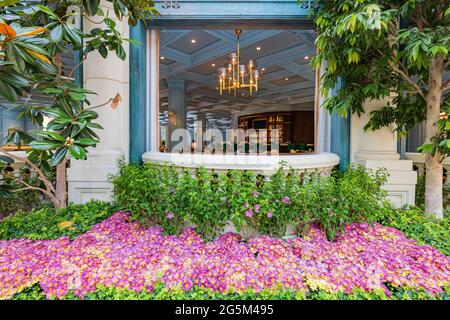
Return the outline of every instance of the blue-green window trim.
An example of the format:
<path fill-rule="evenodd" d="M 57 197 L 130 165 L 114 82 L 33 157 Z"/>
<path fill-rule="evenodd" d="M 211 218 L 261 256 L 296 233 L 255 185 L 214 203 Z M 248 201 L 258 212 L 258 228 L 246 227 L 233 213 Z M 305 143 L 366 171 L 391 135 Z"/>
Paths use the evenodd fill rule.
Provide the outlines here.
<path fill-rule="evenodd" d="M 151 22 L 145 23 L 140 23 L 136 26 L 130 28 L 130 38 L 140 43 L 137 45 L 130 45 L 130 151 L 130 162 L 135 163 L 142 163 L 142 154 L 146 152 L 146 117 L 151 116 L 146 114 L 146 97 L 147 93 L 146 76 L 146 36 L 147 28 L 154 28 L 160 26 L 165 26 L 173 28 L 181 27 L 180 22 L 171 21 L 172 25 L 168 22 L 159 19 L 159 23 Z M 331 138 L 330 151 L 338 155 L 341 159 L 339 169 L 344 171 L 350 160 L 350 117 L 344 118 L 334 114 L 331 117 Z M 286 28 L 295 26 L 302 28 L 298 23 L 299 19 L 290 20 L 290 22 L 282 19 Z M 197 28 L 209 26 L 209 19 L 204 19 L 195 23 Z M 308 18 L 303 18 L 305 22 L 303 28 L 311 28 L 311 20 Z M 183 28 L 189 25 L 188 21 L 183 21 Z M 221 26 L 224 27 L 227 22 L 224 19 Z M 246 19 L 241 19 L 241 24 L 245 24 Z"/>
<path fill-rule="evenodd" d="M 141 22 L 134 27 L 130 27 L 130 38 L 138 42 L 138 44 L 130 44 L 130 49 L 129 53 L 130 57 L 130 127 L 130 147 L 129 151 L 130 157 L 130 162 L 135 163 L 142 163 L 142 154 L 146 152 L 146 119 L 149 115 L 146 114 L 146 96 L 147 92 L 146 77 L 146 29 L 143 23 Z"/>

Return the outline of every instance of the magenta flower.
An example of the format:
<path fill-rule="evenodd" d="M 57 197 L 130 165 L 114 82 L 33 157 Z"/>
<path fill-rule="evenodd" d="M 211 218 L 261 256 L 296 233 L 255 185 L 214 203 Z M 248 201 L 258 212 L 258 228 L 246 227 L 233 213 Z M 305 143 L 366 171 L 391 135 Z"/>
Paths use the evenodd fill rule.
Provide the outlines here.
<path fill-rule="evenodd" d="M 170 212 L 169 211 L 166 215 L 167 219 L 171 220 L 172 219 L 174 218 L 174 213 Z"/>
<path fill-rule="evenodd" d="M 245 213 L 247 217 L 251 218 L 253 216 L 253 212 L 252 211 L 248 209 L 247 211 L 246 209 L 246 213 Z"/>
<path fill-rule="evenodd" d="M 282 202 L 286 204 L 290 204 L 291 202 L 289 197 L 287 196 L 285 196 L 282 201 Z"/>
<path fill-rule="evenodd" d="M 160 227 L 145 228 L 137 222 L 129 222 L 130 215 L 123 212 L 118 212 L 71 241 L 67 236 L 52 240 L 36 240 L 22 239 L 0 240 L 0 299 L 9 299 L 19 292 L 35 283 L 39 284 L 47 298 L 62 298 L 72 290 L 77 297 L 83 298 L 98 287 L 125 289 L 140 293 L 143 289 L 152 292 L 159 281 L 163 282 L 168 290 L 181 287 L 185 292 L 196 286 L 223 293 L 233 290 L 243 292 L 248 289 L 257 292 L 274 289 L 274 284 L 280 284 L 283 288 L 303 292 L 320 289 L 330 293 L 343 292 L 350 293 L 356 288 L 369 292 L 382 289 L 387 296 L 391 294 L 388 284 L 422 290 L 434 295 L 443 293 L 443 287 L 450 286 L 450 259 L 433 247 L 420 245 L 395 228 L 365 223 L 345 225 L 345 231 L 332 242 L 328 241 L 322 229 L 317 226 L 309 227 L 304 237 L 286 240 L 265 236 L 251 238 L 242 243 L 240 234 L 227 233 L 210 242 L 206 242 L 190 227 L 177 236 L 165 236 Z M 166 212 L 167 218 L 175 218 L 174 212 Z M 272 211 L 267 211 L 267 217 L 272 217 Z M 247 209 L 246 214 L 254 215 L 251 210 Z"/>
<path fill-rule="evenodd" d="M 254 211 L 257 213 L 259 213 L 260 209 L 260 205 L 259 204 L 255 204 L 254 207 Z"/>

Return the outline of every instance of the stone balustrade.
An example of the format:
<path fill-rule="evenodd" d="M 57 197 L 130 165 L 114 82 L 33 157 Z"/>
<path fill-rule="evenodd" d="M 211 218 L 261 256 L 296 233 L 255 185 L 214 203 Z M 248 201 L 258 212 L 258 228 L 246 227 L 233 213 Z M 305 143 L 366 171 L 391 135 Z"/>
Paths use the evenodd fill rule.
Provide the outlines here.
<path fill-rule="evenodd" d="M 413 165 L 417 167 L 417 171 L 419 176 L 425 174 L 425 155 L 420 153 L 407 152 L 406 155 L 406 159 L 413 161 Z M 445 182 L 443 183 L 450 185 L 450 174 L 446 174 L 450 172 L 450 158 L 446 158 L 443 162 L 443 166 L 445 170 L 444 175 L 445 173 Z"/>
<path fill-rule="evenodd" d="M 201 167 L 218 172 L 225 172 L 230 169 L 239 170 L 248 170 L 252 171 L 256 174 L 262 175 L 268 178 L 276 172 L 282 163 L 285 165 L 286 172 L 291 168 L 300 173 L 310 173 L 314 172 L 325 175 L 329 175 L 334 167 L 339 164 L 339 157 L 332 153 L 324 153 L 297 155 L 251 155 L 247 154 L 227 155 L 195 154 L 182 154 L 154 152 L 147 152 L 142 156 L 143 161 L 152 163 L 167 164 L 173 165 L 181 170 L 190 169 L 195 170 Z"/>

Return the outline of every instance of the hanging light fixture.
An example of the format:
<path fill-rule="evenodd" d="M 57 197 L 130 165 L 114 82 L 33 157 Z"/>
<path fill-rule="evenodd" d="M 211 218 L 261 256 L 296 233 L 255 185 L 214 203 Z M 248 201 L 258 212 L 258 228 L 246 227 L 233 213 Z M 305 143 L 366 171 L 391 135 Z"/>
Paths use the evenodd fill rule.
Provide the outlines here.
<path fill-rule="evenodd" d="M 240 53 L 240 36 L 242 32 L 240 29 L 236 29 L 237 43 L 237 51 L 230 54 L 228 64 L 224 67 L 218 69 L 218 86 L 221 96 L 225 90 L 230 94 L 233 93 L 236 98 L 238 89 L 244 88 L 249 90 L 250 97 L 254 91 L 258 91 L 258 83 L 260 79 L 260 74 L 256 67 L 256 62 L 253 60 L 249 60 L 246 65 L 240 64 L 241 60 Z"/>

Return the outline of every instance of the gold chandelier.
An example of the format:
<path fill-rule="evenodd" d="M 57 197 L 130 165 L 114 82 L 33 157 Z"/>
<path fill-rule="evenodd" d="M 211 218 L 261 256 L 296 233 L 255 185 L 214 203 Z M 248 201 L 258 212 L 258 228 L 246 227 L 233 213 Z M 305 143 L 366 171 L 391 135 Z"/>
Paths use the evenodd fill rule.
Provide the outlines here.
<path fill-rule="evenodd" d="M 238 89 L 244 88 L 249 89 L 250 97 L 254 91 L 258 92 L 258 82 L 260 79 L 260 74 L 256 67 L 256 62 L 253 60 L 249 60 L 246 65 L 240 64 L 241 60 L 240 53 L 240 41 L 241 29 L 236 29 L 237 43 L 237 51 L 230 54 L 228 64 L 224 67 L 218 69 L 218 86 L 221 96 L 225 90 L 230 94 L 233 92 L 234 96 L 236 97 Z"/>

